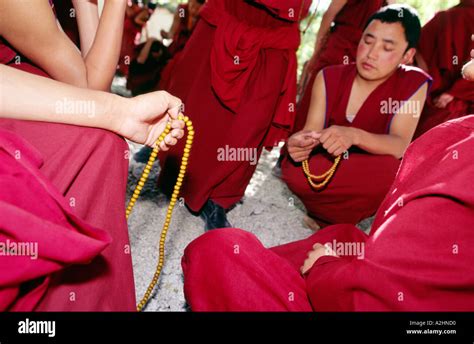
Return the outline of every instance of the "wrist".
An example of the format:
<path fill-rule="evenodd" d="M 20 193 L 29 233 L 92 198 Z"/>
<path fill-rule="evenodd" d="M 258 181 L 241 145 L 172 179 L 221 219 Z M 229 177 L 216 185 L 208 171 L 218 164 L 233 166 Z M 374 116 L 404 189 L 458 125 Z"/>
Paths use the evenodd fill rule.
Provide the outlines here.
<path fill-rule="evenodd" d="M 133 107 L 133 98 L 127 98 L 112 94 L 108 94 L 111 95 L 107 101 L 106 110 L 107 117 L 105 125 L 106 125 L 105 129 L 109 130 L 117 134 L 119 134 L 126 117 L 132 111 Z"/>
<path fill-rule="evenodd" d="M 355 146 L 359 146 L 361 142 L 362 130 L 357 128 L 351 127 L 350 128 L 350 129 L 352 133 L 353 141 L 353 145 Z"/>

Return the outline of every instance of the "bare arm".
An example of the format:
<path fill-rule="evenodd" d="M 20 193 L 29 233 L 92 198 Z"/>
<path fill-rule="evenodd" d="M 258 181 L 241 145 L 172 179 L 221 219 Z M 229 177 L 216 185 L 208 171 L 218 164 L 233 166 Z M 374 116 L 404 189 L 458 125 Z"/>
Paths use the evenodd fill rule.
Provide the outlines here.
<path fill-rule="evenodd" d="M 0 8 L 1 17 L 0 34 L 10 43 L 23 54 L 44 70 L 56 80 L 80 87 L 102 90 L 109 90 L 115 72 L 120 50 L 124 13 L 126 4 L 125 0 L 106 1 L 96 34 L 93 33 L 94 20 L 92 15 L 94 4 L 88 1 L 84 2 L 76 1 L 82 3 L 78 6 L 78 22 L 81 34 L 81 44 L 83 43 L 86 54 L 82 56 L 75 46 L 56 24 L 56 20 L 47 0 L 39 0 L 37 1 L 0 1 Z M 88 24 L 92 27 L 84 29 Z M 79 14 L 84 14 L 81 19 Z"/>
<path fill-rule="evenodd" d="M 161 32 L 161 36 L 166 39 L 172 39 L 177 31 L 180 24 L 181 16 L 180 18 L 182 8 L 178 8 L 177 12 L 175 13 L 172 25 L 169 31 L 167 32 L 163 30 Z"/>
<path fill-rule="evenodd" d="M 141 64 L 145 64 L 149 56 L 150 52 L 152 46 L 154 41 L 156 41 L 157 40 L 153 38 L 149 38 L 141 50 L 137 58 L 137 62 Z"/>
<path fill-rule="evenodd" d="M 76 18 L 80 37 L 81 47 L 81 52 L 83 57 L 87 56 L 93 44 L 99 23 L 99 18 L 97 0 L 90 0 L 86 1 L 82 0 L 72 0 L 73 5 L 76 12 Z"/>
<path fill-rule="evenodd" d="M 114 132 L 136 142 L 152 146 L 161 134 L 170 119 L 174 130 L 166 137 L 166 143 L 161 146 L 161 150 L 167 150 L 169 145 L 174 145 L 177 139 L 183 136 L 182 129 L 184 125 L 181 121 L 176 120 L 181 103 L 179 99 L 172 96 L 165 92 L 155 92 L 134 98 L 124 98 L 108 93 L 76 87 L 14 69 L 0 64 L 0 117 L 24 120 L 52 122 L 106 129 Z"/>
<path fill-rule="evenodd" d="M 300 162 L 309 158 L 311 152 L 320 142 L 318 133 L 324 128 L 326 102 L 324 78 L 322 70 L 320 71 L 317 76 L 313 86 L 312 93 L 311 102 L 304 129 L 292 135 L 288 140 L 287 148 L 290 156 L 296 162 Z"/>

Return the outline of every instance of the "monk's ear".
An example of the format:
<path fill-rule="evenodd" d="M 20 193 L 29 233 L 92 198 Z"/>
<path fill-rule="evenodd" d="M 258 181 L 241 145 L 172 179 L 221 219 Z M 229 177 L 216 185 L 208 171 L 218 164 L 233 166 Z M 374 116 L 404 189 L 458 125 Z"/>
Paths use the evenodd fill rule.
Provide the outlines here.
<path fill-rule="evenodd" d="M 402 64 L 404 64 L 408 65 L 413 64 L 415 55 L 416 55 L 416 49 L 414 48 L 409 48 L 405 53 L 402 60 Z"/>

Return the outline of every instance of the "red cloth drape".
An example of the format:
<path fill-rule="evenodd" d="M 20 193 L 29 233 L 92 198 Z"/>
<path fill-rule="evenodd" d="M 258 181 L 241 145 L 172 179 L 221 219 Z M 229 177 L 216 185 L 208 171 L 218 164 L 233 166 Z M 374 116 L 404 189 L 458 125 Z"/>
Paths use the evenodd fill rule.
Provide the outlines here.
<path fill-rule="evenodd" d="M 378 211 L 369 237 L 352 225 L 344 224 L 334 225 L 319 231 L 307 239 L 268 249 L 264 247 L 254 235 L 238 229 L 219 229 L 205 234 L 188 245 L 182 260 L 185 297 L 193 311 L 351 311 L 474 311 L 474 249 L 474 192 L 472 184 L 465 182 L 474 178 L 474 166 L 471 161 L 474 144 L 474 114 L 436 127 L 410 145 L 395 181 Z M 339 258 L 326 256 L 319 258 L 306 276 L 300 275 L 299 269 L 315 243 L 347 246 Z"/>

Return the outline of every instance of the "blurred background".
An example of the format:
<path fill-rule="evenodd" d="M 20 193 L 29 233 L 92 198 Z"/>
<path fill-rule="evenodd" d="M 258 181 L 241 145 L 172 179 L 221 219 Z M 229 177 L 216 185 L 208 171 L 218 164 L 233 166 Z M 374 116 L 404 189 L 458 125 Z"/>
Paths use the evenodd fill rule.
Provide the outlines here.
<path fill-rule="evenodd" d="M 313 4 L 311 10 L 311 14 L 317 13 L 307 17 L 301 24 L 301 30 L 305 30 L 302 39 L 302 43 L 298 52 L 299 70 L 300 74 L 302 66 L 312 55 L 314 48 L 316 36 L 320 23 L 322 15 L 329 5 L 332 0 L 313 0 Z M 187 2 L 187 0 L 142 0 L 143 5 L 147 5 L 150 2 L 157 5 L 156 9 L 147 25 L 149 35 L 157 38 L 161 40 L 160 30 L 167 30 L 171 27 L 174 13 L 179 5 Z M 423 25 L 433 17 L 435 13 L 458 4 L 460 0 L 432 0 L 428 1 L 424 0 L 401 0 L 397 3 L 405 3 L 410 5 L 417 9 L 420 15 L 421 19 Z M 99 4 L 102 5 L 104 0 L 99 0 Z M 144 40 L 144 34 L 141 39 Z"/>

